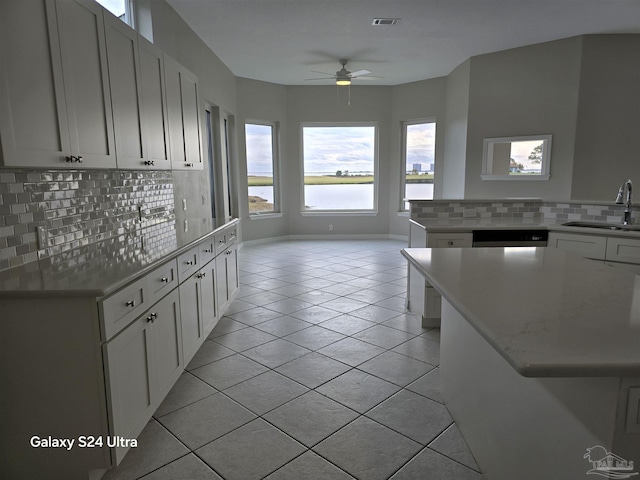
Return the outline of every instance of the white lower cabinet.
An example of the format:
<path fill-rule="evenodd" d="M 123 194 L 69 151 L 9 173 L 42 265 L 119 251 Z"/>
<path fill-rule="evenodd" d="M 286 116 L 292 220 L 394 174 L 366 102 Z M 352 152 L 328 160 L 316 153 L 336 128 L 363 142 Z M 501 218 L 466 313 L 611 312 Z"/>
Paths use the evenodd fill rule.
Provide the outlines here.
<path fill-rule="evenodd" d="M 237 253 L 237 244 L 227 245 L 227 249 L 216 257 L 217 296 L 220 310 L 226 309 L 236 295 L 239 285 Z"/>
<path fill-rule="evenodd" d="M 180 302 L 177 288 L 175 289 L 116 336 L 104 345 L 107 387 L 111 413 L 110 419 L 112 435 L 129 439 L 136 438 L 145 426 L 153 413 L 183 371 L 182 354 L 182 344 L 180 320 Z M 129 448 L 117 446 L 115 450 L 115 463 L 119 464 Z"/>
<path fill-rule="evenodd" d="M 217 272 L 216 263 L 214 259 L 204 266 L 200 274 L 201 298 L 200 306 L 203 325 L 204 335 L 206 338 L 210 333 L 217 324 L 219 319 L 218 312 L 217 285 L 217 280 L 216 276 Z"/>
<path fill-rule="evenodd" d="M 549 235 L 549 247 L 562 249 L 591 259 L 600 260 L 604 260 L 606 264 L 627 269 L 636 273 L 640 273 L 640 239 L 636 238 L 622 237 L 599 235 L 578 234 L 559 232 L 551 232 Z"/>
<path fill-rule="evenodd" d="M 577 234 L 560 232 L 550 232 L 548 240 L 548 247 L 561 249 L 570 252 L 592 259 L 601 260 L 605 259 L 606 253 L 607 237 L 605 236 Z"/>
<path fill-rule="evenodd" d="M 205 340 L 204 329 L 201 307 L 202 291 L 202 285 L 199 277 L 200 273 L 196 273 L 180 285 L 179 289 L 181 301 L 181 310 L 182 330 L 183 352 L 184 364 L 187 365 Z"/>
<path fill-rule="evenodd" d="M 410 310 L 420 316 L 423 327 L 439 327 L 441 319 L 441 296 L 417 270 L 410 266 L 408 273 L 408 292 L 407 305 Z M 409 248 L 449 248 L 472 247 L 473 239 L 472 233 L 428 233 L 424 227 L 416 222 L 412 221 L 410 228 Z"/>

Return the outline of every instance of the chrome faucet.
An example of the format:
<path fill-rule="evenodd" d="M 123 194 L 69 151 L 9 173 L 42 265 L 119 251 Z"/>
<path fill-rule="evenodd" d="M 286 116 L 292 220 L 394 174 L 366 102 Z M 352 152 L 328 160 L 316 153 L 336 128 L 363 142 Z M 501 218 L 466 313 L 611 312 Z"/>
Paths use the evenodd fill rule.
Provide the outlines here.
<path fill-rule="evenodd" d="M 625 186 L 627 189 L 627 195 L 623 219 L 623 224 L 628 225 L 632 223 L 631 215 L 632 197 L 632 182 L 629 178 L 621 184 L 615 202 L 617 204 L 623 204 L 623 197 Z"/>

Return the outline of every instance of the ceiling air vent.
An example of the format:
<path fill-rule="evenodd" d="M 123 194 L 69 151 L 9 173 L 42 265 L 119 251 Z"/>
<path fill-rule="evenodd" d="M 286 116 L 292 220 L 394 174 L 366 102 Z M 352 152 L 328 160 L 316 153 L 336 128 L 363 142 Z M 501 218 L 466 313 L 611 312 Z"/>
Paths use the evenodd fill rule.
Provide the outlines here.
<path fill-rule="evenodd" d="M 400 18 L 375 18 L 372 23 L 372 25 L 378 26 L 379 25 L 395 25 L 399 22 Z"/>

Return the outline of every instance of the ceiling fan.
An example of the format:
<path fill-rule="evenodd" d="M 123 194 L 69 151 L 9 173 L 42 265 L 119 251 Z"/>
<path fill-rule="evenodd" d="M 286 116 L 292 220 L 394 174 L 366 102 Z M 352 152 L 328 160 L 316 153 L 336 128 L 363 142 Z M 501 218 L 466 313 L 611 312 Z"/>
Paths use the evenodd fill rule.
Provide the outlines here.
<path fill-rule="evenodd" d="M 340 70 L 336 71 L 335 75 L 325 72 L 313 71 L 311 72 L 327 75 L 329 77 L 324 77 L 305 79 L 305 81 L 334 79 L 337 86 L 347 86 L 351 85 L 352 80 L 359 78 L 364 79 L 382 78 L 384 77 L 371 76 L 369 70 L 360 70 L 353 73 L 345 68 L 349 60 L 345 59 L 340 59 L 339 61 L 342 66 Z"/>

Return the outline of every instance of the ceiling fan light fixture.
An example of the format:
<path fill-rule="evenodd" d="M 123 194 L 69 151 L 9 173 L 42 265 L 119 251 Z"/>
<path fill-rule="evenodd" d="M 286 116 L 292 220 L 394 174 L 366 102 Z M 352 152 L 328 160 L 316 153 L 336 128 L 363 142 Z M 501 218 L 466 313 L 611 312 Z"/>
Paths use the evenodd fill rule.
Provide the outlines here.
<path fill-rule="evenodd" d="M 351 79 L 347 78 L 337 78 L 336 81 L 336 85 L 341 86 L 347 86 L 351 85 Z"/>

